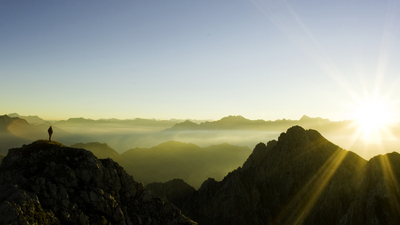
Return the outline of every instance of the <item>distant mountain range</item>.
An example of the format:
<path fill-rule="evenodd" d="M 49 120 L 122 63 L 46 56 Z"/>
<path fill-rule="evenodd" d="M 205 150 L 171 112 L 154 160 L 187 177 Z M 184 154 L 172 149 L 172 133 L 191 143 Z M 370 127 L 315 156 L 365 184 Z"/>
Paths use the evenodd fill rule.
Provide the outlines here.
<path fill-rule="evenodd" d="M 18 118 L 26 120 L 28 123 L 33 124 L 38 124 L 49 123 L 49 121 L 47 121 L 35 115 L 33 116 L 29 115 L 31 116 L 22 116 L 17 113 L 13 113 L 6 115 L 13 118 L 19 117 Z"/>
<path fill-rule="evenodd" d="M 12 118 L 18 118 L 26 120 L 29 123 L 34 125 L 43 124 L 52 124 L 60 127 L 83 126 L 91 125 L 94 126 L 100 126 L 116 124 L 133 127 L 147 127 L 152 128 L 159 127 L 167 131 L 176 130 L 194 130 L 198 129 L 207 130 L 218 129 L 216 130 L 234 129 L 267 130 L 272 129 L 276 129 L 276 126 L 285 126 L 299 123 L 303 124 L 312 123 L 310 124 L 324 125 L 328 123 L 336 123 L 338 122 L 333 122 L 328 119 L 323 119 L 319 117 L 315 118 L 312 118 L 305 115 L 299 120 L 287 120 L 285 119 L 272 121 L 258 120 L 253 120 L 247 119 L 242 116 L 228 116 L 216 121 L 188 120 L 183 121 L 178 119 L 163 120 L 145 119 L 140 118 L 123 120 L 117 119 L 100 119 L 96 120 L 85 118 L 71 118 L 67 120 L 51 121 L 47 121 L 37 116 L 22 116 L 16 113 L 5 115 Z M 350 122 L 348 121 L 340 121 L 343 122 Z"/>
<path fill-rule="evenodd" d="M 282 120 L 268 121 L 262 120 L 253 120 L 247 119 L 242 116 L 228 116 L 216 121 L 208 121 L 200 123 L 200 124 L 187 120 L 181 123 L 179 123 L 168 129 L 165 131 L 198 130 L 275 130 L 283 127 L 287 128 L 289 126 L 296 124 L 301 124 L 305 125 L 310 124 L 317 125 L 319 126 L 338 122 L 333 122 L 327 119 L 323 119 L 319 117 L 315 118 L 312 118 L 304 115 L 300 120 L 288 120 L 284 119 Z"/>

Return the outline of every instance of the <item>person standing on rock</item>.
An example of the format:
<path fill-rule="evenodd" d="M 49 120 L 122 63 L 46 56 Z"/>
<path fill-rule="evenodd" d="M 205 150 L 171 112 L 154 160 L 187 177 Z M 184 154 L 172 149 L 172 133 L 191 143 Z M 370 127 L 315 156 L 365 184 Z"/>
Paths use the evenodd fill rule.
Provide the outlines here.
<path fill-rule="evenodd" d="M 53 133 L 53 130 L 51 125 L 48 130 L 49 137 L 49 141 L 51 141 L 51 137 Z"/>

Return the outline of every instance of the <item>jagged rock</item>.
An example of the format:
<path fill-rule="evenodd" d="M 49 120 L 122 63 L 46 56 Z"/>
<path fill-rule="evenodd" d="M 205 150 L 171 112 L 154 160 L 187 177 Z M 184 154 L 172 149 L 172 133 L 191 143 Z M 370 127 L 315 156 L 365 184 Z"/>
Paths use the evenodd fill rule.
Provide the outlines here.
<path fill-rule="evenodd" d="M 248 168 L 261 163 L 261 161 L 263 161 L 267 154 L 266 153 L 276 145 L 277 141 L 273 140 L 271 141 L 269 141 L 266 146 L 264 143 L 258 143 L 253 151 L 253 152 L 246 161 L 243 165 L 243 169 L 248 169 Z"/>
<path fill-rule="evenodd" d="M 374 225 L 387 224 L 399 224 L 400 218 L 400 154 L 393 153 L 373 158 L 368 162 L 354 153 L 342 149 L 327 140 L 315 130 L 306 130 L 298 126 L 294 126 L 279 136 L 278 141 L 271 141 L 267 145 L 259 143 L 242 167 L 228 174 L 223 180 L 218 182 L 211 178 L 205 181 L 199 190 L 194 193 L 192 198 L 188 198 L 186 203 L 181 204 L 182 212 L 194 219 L 200 224 L 210 225 L 217 224 L 244 225 L 271 224 L 277 225 L 284 224 L 341 224 L 345 225 L 366 224 Z M 172 195 L 165 197 L 173 203 L 180 196 Z"/>
<path fill-rule="evenodd" d="M 8 155 L 4 158 L 0 168 L 0 224 L 197 224 L 184 216 L 174 205 L 152 196 L 144 187 L 125 172 L 123 168 L 111 159 L 98 159 L 90 152 L 85 150 L 66 147 L 56 142 L 37 141 L 21 148 L 10 149 Z"/>

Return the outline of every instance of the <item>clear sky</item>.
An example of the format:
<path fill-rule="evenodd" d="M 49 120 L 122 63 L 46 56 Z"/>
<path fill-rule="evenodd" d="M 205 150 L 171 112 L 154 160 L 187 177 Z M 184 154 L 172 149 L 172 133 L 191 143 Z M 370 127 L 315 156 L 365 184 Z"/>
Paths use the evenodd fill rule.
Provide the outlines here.
<path fill-rule="evenodd" d="M 66 119 L 71 117 L 102 118 L 140 118 L 218 119 L 230 115 L 241 115 L 247 118 L 271 120 L 284 118 L 297 120 L 304 114 L 314 117 L 318 116 L 335 120 L 350 119 L 354 106 L 364 99 L 373 98 L 388 105 L 396 121 L 400 121 L 400 54 L 400 2 L 381 0 L 344 0 L 330 1 L 304 0 L 300 1 L 248 0 L 190 0 L 80 1 L 74 0 L 62 1 L 0 0 L 0 114 L 17 113 L 24 115 L 37 115 L 46 119 Z"/>

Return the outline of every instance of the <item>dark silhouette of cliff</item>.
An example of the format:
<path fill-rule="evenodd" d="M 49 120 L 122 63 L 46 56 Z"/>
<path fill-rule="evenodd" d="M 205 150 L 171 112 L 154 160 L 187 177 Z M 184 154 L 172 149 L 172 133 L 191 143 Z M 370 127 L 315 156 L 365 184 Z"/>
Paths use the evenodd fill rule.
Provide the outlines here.
<path fill-rule="evenodd" d="M 90 152 L 86 150 L 67 147 L 55 142 L 41 140 L 19 148 L 10 149 L 0 166 L 0 224 L 91 224 L 95 225 L 102 224 L 197 224 L 184 216 L 174 205 L 152 196 L 141 183 L 137 183 L 124 169 L 111 159 L 98 159 Z"/>
<path fill-rule="evenodd" d="M 352 152 L 347 151 L 328 141 L 315 130 L 306 130 L 298 126 L 294 126 L 279 136 L 278 140 L 258 144 L 246 161 L 243 166 L 229 173 L 222 181 L 218 182 L 211 178 L 205 181 L 199 189 L 191 194 L 183 191 L 185 198 L 165 190 L 173 190 L 171 183 L 163 185 L 158 183 L 154 189 L 152 183 L 147 186 L 156 194 L 169 200 L 180 208 L 182 212 L 201 224 L 211 225 L 216 224 L 248 225 L 283 224 L 341 224 L 345 225 L 366 224 L 398 224 L 400 220 L 400 156 L 397 152 L 377 156 L 367 161 Z"/>

